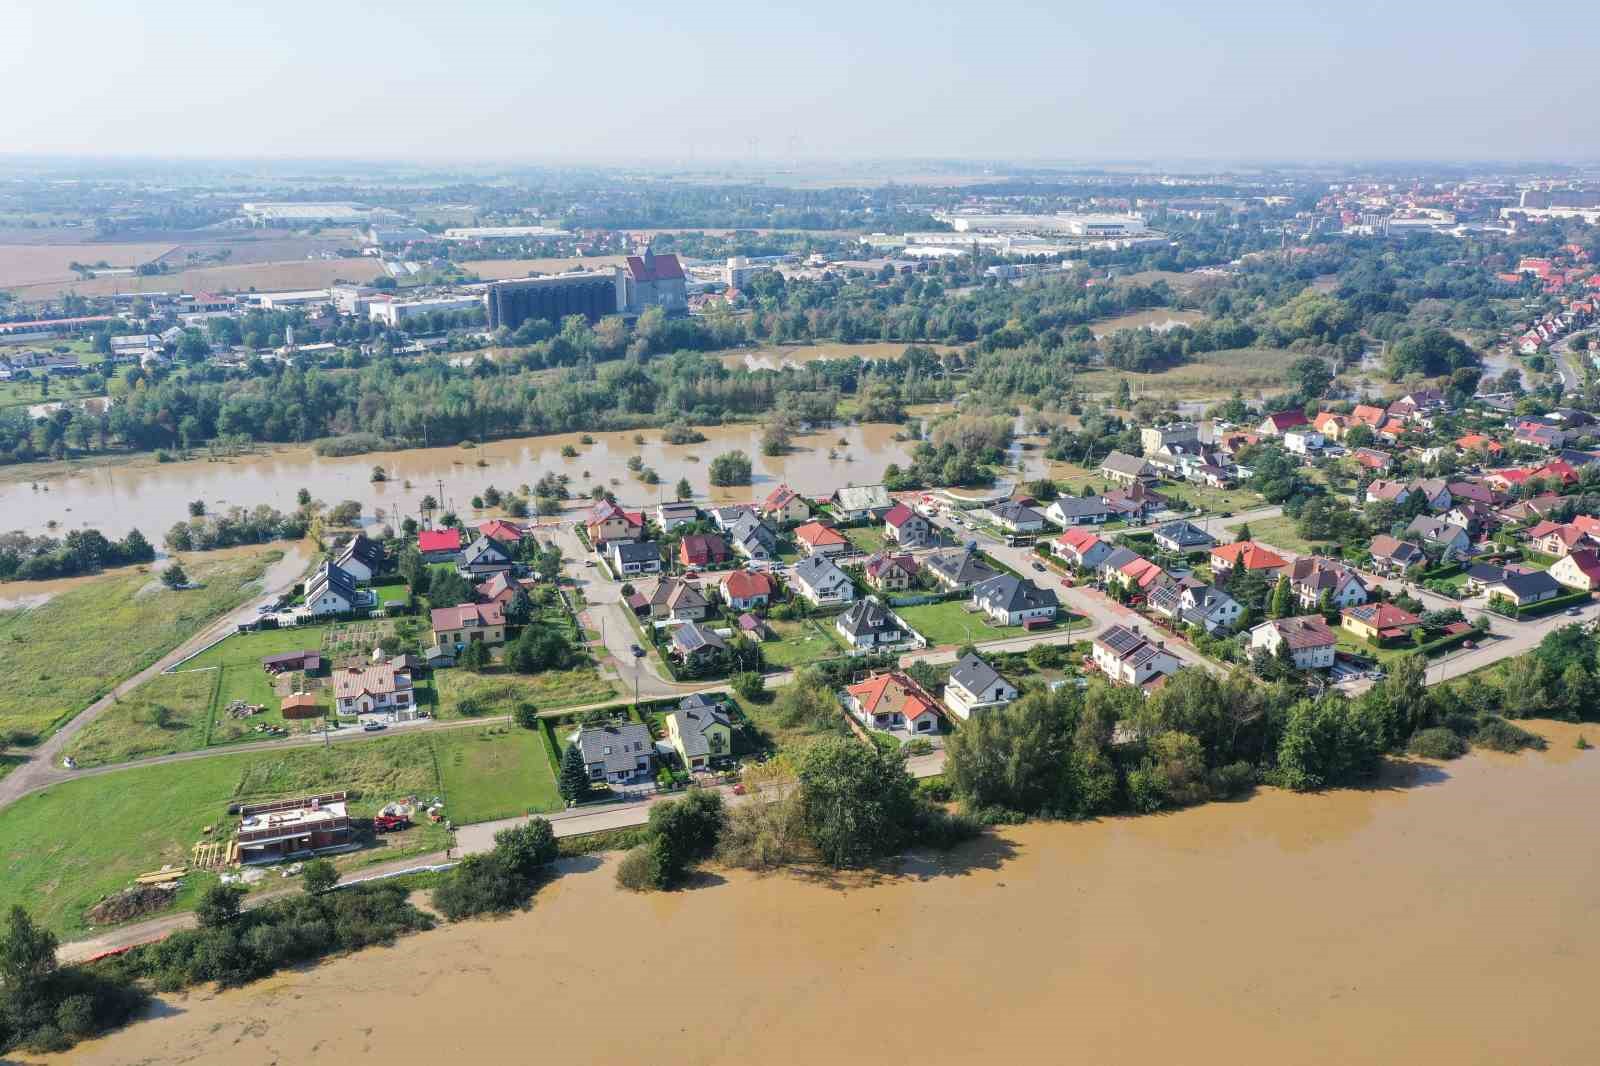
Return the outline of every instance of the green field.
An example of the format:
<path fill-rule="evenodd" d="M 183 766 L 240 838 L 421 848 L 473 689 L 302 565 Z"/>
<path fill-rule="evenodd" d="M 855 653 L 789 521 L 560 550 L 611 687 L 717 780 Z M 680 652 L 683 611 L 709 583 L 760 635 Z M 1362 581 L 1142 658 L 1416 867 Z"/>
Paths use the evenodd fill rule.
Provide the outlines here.
<path fill-rule="evenodd" d="M 885 542 L 883 527 L 879 525 L 870 525 L 845 529 L 841 531 L 856 549 L 864 553 L 875 553 L 883 549 Z"/>
<path fill-rule="evenodd" d="M 142 670 L 226 612 L 234 609 L 257 593 L 253 584 L 281 552 L 265 551 L 215 560 L 196 554 L 186 563 L 192 578 L 203 587 L 173 592 L 143 570 L 122 571 L 83 583 L 34 608 L 0 612 L 0 693 L 0 732 L 16 730 L 45 736 L 121 681 Z"/>
<path fill-rule="evenodd" d="M 1301 554 L 1310 554 L 1315 551 L 1316 545 L 1302 537 L 1296 528 L 1294 520 L 1285 516 L 1248 522 L 1251 539 L 1276 547 Z"/>
<path fill-rule="evenodd" d="M 352 814 L 369 815 L 386 802 L 412 795 L 429 799 L 440 792 L 433 751 L 426 736 L 416 736 L 228 756 L 132 769 L 67 782 L 23 798 L 0 812 L 0 909 L 20 902 L 53 929 L 70 934 L 84 929 L 83 910 L 106 894 L 126 887 L 134 876 L 168 863 L 187 864 L 196 841 L 226 838 L 228 804 L 235 801 L 344 789 L 353 792 Z M 379 839 L 377 847 L 338 859 L 341 865 L 351 866 L 444 847 L 444 834 L 439 828 L 427 825 Z M 219 826 L 219 832 L 205 837 L 205 826 Z M 188 880 L 205 883 L 207 875 Z"/>
<path fill-rule="evenodd" d="M 196 750 L 204 746 L 214 692 L 219 676 L 215 669 L 158 675 L 125 696 L 81 731 L 66 751 L 83 768 L 182 751 Z"/>
<path fill-rule="evenodd" d="M 484 730 L 458 729 L 437 733 L 434 744 L 448 817 L 458 825 L 523 815 L 530 812 L 560 810 L 564 805 L 556 786 L 555 777 L 539 731 L 503 726 Z"/>
<path fill-rule="evenodd" d="M 764 641 L 761 646 L 764 658 L 770 666 L 788 669 L 840 656 L 844 649 L 831 630 L 831 620 L 820 622 L 811 620 L 791 621 L 770 620 L 766 623 L 778 639 Z"/>
<path fill-rule="evenodd" d="M 1021 626 L 996 627 L 990 624 L 985 614 L 968 611 L 968 600 L 952 600 L 943 602 L 896 609 L 897 614 L 932 645 L 957 645 L 987 641 L 1022 635 L 1027 631 Z"/>
<path fill-rule="evenodd" d="M 491 669 L 478 673 L 460 667 L 438 670 L 433 678 L 439 700 L 434 714 L 440 718 L 478 717 L 511 714 L 520 702 L 530 702 L 541 711 L 599 703 L 617 694 L 615 686 L 600 677 L 594 668 L 588 667 L 526 675 Z M 476 712 L 469 715 L 460 707 L 463 699 L 477 701 Z"/>
<path fill-rule="evenodd" d="M 1187 483 L 1168 483 L 1160 484 L 1156 491 L 1170 499 L 1185 501 L 1208 513 L 1225 512 L 1240 513 L 1262 505 L 1262 498 L 1251 490 L 1238 488 L 1226 490 Z"/>

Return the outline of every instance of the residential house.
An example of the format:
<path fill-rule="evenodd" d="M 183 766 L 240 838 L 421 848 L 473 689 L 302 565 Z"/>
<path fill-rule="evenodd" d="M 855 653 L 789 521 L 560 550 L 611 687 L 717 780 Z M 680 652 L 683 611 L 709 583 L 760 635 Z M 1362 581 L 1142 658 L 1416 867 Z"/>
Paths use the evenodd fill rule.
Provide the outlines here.
<path fill-rule="evenodd" d="M 1364 640 L 1374 643 L 1397 640 L 1407 637 L 1421 623 L 1418 616 L 1392 603 L 1383 602 L 1358 605 L 1344 609 L 1341 614 L 1341 628 Z"/>
<path fill-rule="evenodd" d="M 1139 686 L 1147 689 L 1175 674 L 1180 667 L 1179 659 L 1165 649 L 1164 642 L 1151 641 L 1134 628 L 1120 624 L 1109 627 L 1094 638 L 1091 647 L 1091 660 L 1104 676 L 1114 684 Z"/>
<path fill-rule="evenodd" d="M 430 617 L 434 646 L 452 654 L 458 653 L 471 643 L 498 645 L 505 643 L 505 621 L 503 608 L 497 603 L 469 604 L 432 609 Z"/>
<path fill-rule="evenodd" d="M 929 734 L 938 732 L 939 714 L 936 702 L 917 682 L 899 671 L 889 671 L 845 688 L 844 703 L 850 713 L 869 728 L 916 734 Z"/>
<path fill-rule="evenodd" d="M 1590 547 L 1571 550 L 1548 569 L 1550 576 L 1568 588 L 1591 592 L 1600 587 L 1600 551 Z"/>
<path fill-rule="evenodd" d="M 1471 541 L 1465 529 L 1443 520 L 1428 516 L 1417 516 L 1406 528 L 1405 533 L 1408 538 L 1417 538 L 1429 558 L 1436 558 L 1440 564 L 1468 556 L 1471 551 Z"/>
<path fill-rule="evenodd" d="M 1214 547 L 1209 555 L 1213 574 L 1224 575 L 1236 569 L 1264 574 L 1270 580 L 1275 580 L 1278 575 L 1284 572 L 1288 564 L 1281 556 L 1252 541 L 1240 541 Z"/>
<path fill-rule="evenodd" d="M 1504 447 L 1494 438 L 1479 433 L 1471 433 L 1456 439 L 1453 443 L 1458 456 L 1474 458 L 1496 458 L 1504 453 Z"/>
<path fill-rule="evenodd" d="M 1382 451 L 1367 447 L 1356 447 L 1351 453 L 1351 458 L 1359 465 L 1368 470 L 1378 473 L 1388 473 L 1392 466 L 1393 460 L 1390 454 Z"/>
<path fill-rule="evenodd" d="M 1308 425 L 1309 421 L 1302 410 L 1295 409 L 1268 414 L 1255 430 L 1263 436 L 1278 437 L 1297 427 Z"/>
<path fill-rule="evenodd" d="M 709 607 L 709 602 L 698 584 L 679 577 L 667 577 L 658 582 L 649 598 L 649 614 L 654 619 L 668 619 L 678 621 L 701 621 L 706 618 Z"/>
<path fill-rule="evenodd" d="M 1001 708 L 1018 698 L 1019 690 L 974 652 L 969 652 L 956 663 L 947 680 L 943 693 L 944 704 L 960 719 L 967 720 L 975 713 Z"/>
<path fill-rule="evenodd" d="M 1337 440 L 1352 422 L 1347 417 L 1333 412 L 1324 411 L 1318 413 L 1310 422 L 1312 429 L 1321 434 L 1327 439 Z"/>
<path fill-rule="evenodd" d="M 1101 499 L 1105 503 L 1113 518 L 1122 518 L 1134 523 L 1141 522 L 1150 512 L 1165 508 L 1167 500 L 1140 481 L 1128 486 L 1112 490 L 1102 495 Z"/>
<path fill-rule="evenodd" d="M 1373 569 L 1380 574 L 1388 576 L 1404 576 L 1411 568 L 1426 563 L 1426 556 L 1420 547 L 1386 534 L 1380 534 L 1372 538 L 1369 548 Z"/>
<path fill-rule="evenodd" d="M 385 569 L 385 556 L 382 546 L 371 540 L 361 533 L 357 533 L 348 540 L 334 558 L 335 564 L 359 584 L 366 584 Z"/>
<path fill-rule="evenodd" d="M 781 527 L 806 522 L 811 516 L 811 507 L 804 498 L 784 484 L 779 484 L 757 508 L 761 516 L 768 521 Z"/>
<path fill-rule="evenodd" d="M 1052 542 L 1052 550 L 1057 557 L 1076 567 L 1086 570 L 1096 570 L 1100 564 L 1113 550 L 1113 546 L 1089 530 L 1076 528 L 1068 530 Z"/>
<path fill-rule="evenodd" d="M 755 515 L 754 509 L 747 505 L 732 505 L 713 509 L 710 513 L 714 525 L 720 530 L 728 532 L 746 515 Z"/>
<path fill-rule="evenodd" d="M 863 486 L 847 486 L 835 490 L 830 499 L 835 514 L 842 521 L 881 520 L 895 504 L 883 484 Z"/>
<path fill-rule="evenodd" d="M 1565 591 L 1561 583 L 1548 572 L 1536 570 L 1517 572 L 1508 568 L 1498 581 L 1485 583 L 1483 589 L 1488 598 L 1492 600 L 1498 596 L 1509 600 L 1519 608 L 1536 604 L 1562 595 Z"/>
<path fill-rule="evenodd" d="M 634 722 L 619 722 L 610 724 L 581 726 L 570 738 L 570 742 L 578 747 L 592 782 L 623 784 L 650 778 L 655 756 L 654 742 L 646 725 Z"/>
<path fill-rule="evenodd" d="M 1137 556 L 1118 569 L 1115 580 L 1133 592 L 1147 595 L 1156 588 L 1171 582 L 1170 576 L 1157 564 L 1142 557 Z"/>
<path fill-rule="evenodd" d="M 1199 626 L 1209 633 L 1232 628 L 1243 615 L 1243 606 L 1225 592 L 1213 586 L 1175 583 L 1159 587 L 1150 593 L 1147 603 L 1151 611 L 1167 618 L 1175 624 L 1186 624 Z"/>
<path fill-rule="evenodd" d="M 1319 615 L 1269 620 L 1251 628 L 1250 646 L 1252 650 L 1262 650 L 1277 656 L 1280 648 L 1287 645 L 1289 656 L 1295 668 L 1302 670 L 1326 669 L 1334 665 L 1336 637 L 1333 631 Z"/>
<path fill-rule="evenodd" d="M 334 669 L 332 677 L 336 709 L 340 715 L 388 714 L 396 721 L 410 720 L 416 715 L 412 677 L 409 671 L 396 662 L 383 662 L 357 668 Z"/>
<path fill-rule="evenodd" d="M 1176 422 L 1156 427 L 1141 427 L 1140 432 L 1141 449 L 1144 455 L 1150 456 L 1165 448 L 1170 449 L 1174 447 L 1197 446 L 1201 443 L 1201 426 L 1193 422 Z"/>
<path fill-rule="evenodd" d="M 732 721 L 724 705 L 712 696 L 697 693 L 684 698 L 666 718 L 667 740 L 678 754 L 683 766 L 690 771 L 707 769 L 732 757 Z"/>
<path fill-rule="evenodd" d="M 1405 482 L 1378 479 L 1370 483 L 1366 491 L 1365 503 L 1386 502 L 1397 506 L 1404 504 L 1411 494 L 1411 487 Z"/>
<path fill-rule="evenodd" d="M 1449 482 L 1447 486 L 1451 494 L 1452 504 L 1469 503 L 1485 507 L 1495 507 L 1503 497 L 1484 482 L 1462 480 Z"/>
<path fill-rule="evenodd" d="M 1196 550 L 1209 550 L 1215 547 L 1217 543 L 1214 537 L 1193 523 L 1186 520 L 1177 520 L 1156 527 L 1153 533 L 1154 542 L 1164 550 L 1180 554 Z"/>
<path fill-rule="evenodd" d="M 878 553 L 868 559 L 863 569 L 864 578 L 869 585 L 882 592 L 897 592 L 911 588 L 917 572 L 917 562 L 910 554 L 896 554 Z"/>
<path fill-rule="evenodd" d="M 443 528 L 432 530 L 420 530 L 417 535 L 417 543 L 420 555 L 426 562 L 456 562 L 462 547 L 462 535 L 460 530 L 455 528 Z"/>
<path fill-rule="evenodd" d="M 778 538 L 774 531 L 758 518 L 753 512 L 746 511 L 726 530 L 735 552 L 749 559 L 759 561 L 770 561 L 776 554 L 778 547 Z"/>
<path fill-rule="evenodd" d="M 929 520 L 902 502 L 892 507 L 884 516 L 884 538 L 905 548 L 917 548 L 929 546 L 936 542 L 933 527 Z"/>
<path fill-rule="evenodd" d="M 728 561 L 729 549 L 726 540 L 719 534 L 687 534 L 680 539 L 678 551 L 678 562 L 685 567 L 699 567 L 718 566 Z"/>
<path fill-rule="evenodd" d="M 925 558 L 922 565 L 944 591 L 954 591 L 968 589 L 997 575 L 998 571 L 989 565 L 975 548 L 964 548 L 931 554 Z"/>
<path fill-rule="evenodd" d="M 510 554 L 515 554 L 527 532 L 521 527 L 511 522 L 501 519 L 492 519 L 479 524 L 478 529 L 479 534 L 497 542 Z"/>
<path fill-rule="evenodd" d="M 837 556 L 849 552 L 853 546 L 846 537 L 831 527 L 815 522 L 807 522 L 794 529 L 794 536 L 802 551 L 809 555 Z"/>
<path fill-rule="evenodd" d="M 1290 453 L 1302 456 L 1306 456 L 1320 451 L 1326 445 L 1326 440 L 1322 434 L 1314 430 L 1302 428 L 1288 431 L 1283 434 L 1284 447 Z"/>
<path fill-rule="evenodd" d="M 893 612 L 873 596 L 856 601 L 835 619 L 835 629 L 850 647 L 857 649 L 873 649 L 883 645 L 899 644 L 907 639 L 909 635 Z"/>
<path fill-rule="evenodd" d="M 499 604 L 503 612 L 514 601 L 521 588 L 517 581 L 506 571 L 500 571 L 490 576 L 488 580 L 475 586 L 474 590 L 480 600 Z"/>
<path fill-rule="evenodd" d="M 1452 507 L 1453 499 L 1447 480 L 1439 478 L 1413 480 L 1410 485 L 1411 492 L 1422 495 L 1426 502 L 1427 509 L 1434 514 L 1442 513 Z"/>
<path fill-rule="evenodd" d="M 1384 408 L 1371 405 L 1359 404 L 1354 407 L 1349 417 L 1352 424 L 1360 424 L 1365 426 L 1369 429 L 1375 431 L 1387 421 L 1387 413 Z"/>
<path fill-rule="evenodd" d="M 615 574 L 621 578 L 662 572 L 663 564 L 659 545 L 653 541 L 612 540 L 606 543 L 607 557 Z"/>
<path fill-rule="evenodd" d="M 471 578 L 482 578 L 495 573 L 512 571 L 514 565 L 511 555 L 500 542 L 480 533 L 462 552 L 456 567 L 462 575 Z"/>
<path fill-rule="evenodd" d="M 850 578 L 825 555 L 812 555 L 801 560 L 792 568 L 793 588 L 808 601 L 817 606 L 824 606 L 850 603 L 854 598 L 854 589 Z"/>
<path fill-rule="evenodd" d="M 1366 603 L 1369 596 L 1368 588 L 1359 573 L 1342 562 L 1324 557 L 1298 557 L 1287 570 L 1292 592 L 1302 608 L 1307 611 L 1319 609 L 1326 595 L 1329 607 L 1339 609 Z"/>
<path fill-rule="evenodd" d="M 1466 530 L 1471 538 L 1499 526 L 1499 521 L 1493 509 L 1480 504 L 1469 502 L 1458 502 L 1442 515 L 1443 520 Z"/>
<path fill-rule="evenodd" d="M 1008 500 L 988 507 L 989 512 L 1000 527 L 1014 534 L 1023 534 L 1036 533 L 1044 528 L 1044 517 L 1038 511 L 1017 501 Z"/>
<path fill-rule="evenodd" d="M 1517 444 L 1551 450 L 1561 449 L 1566 443 L 1566 433 L 1554 427 L 1537 422 L 1525 420 L 1518 423 L 1513 434 L 1513 441 Z"/>
<path fill-rule="evenodd" d="M 995 625 L 1036 627 L 1048 624 L 1054 620 L 1058 609 L 1058 599 L 1054 590 L 1037 586 L 1034 582 L 1007 574 L 1000 574 L 973 587 L 971 601 L 973 606 L 983 611 Z"/>
<path fill-rule="evenodd" d="M 1128 455 L 1119 451 L 1112 451 L 1102 463 L 1099 470 L 1100 475 L 1109 480 L 1122 485 L 1129 485 L 1156 480 L 1157 472 L 1148 462 L 1141 458 Z"/>
<path fill-rule="evenodd" d="M 585 527 L 590 542 L 596 549 L 603 550 L 607 543 L 617 540 L 638 540 L 644 533 L 644 519 L 641 512 L 629 512 L 610 500 L 601 500 L 592 507 L 586 518 Z"/>
<path fill-rule="evenodd" d="M 728 644 L 718 632 L 696 621 L 688 621 L 674 629 L 671 641 L 671 650 L 684 664 L 692 664 L 703 661 L 728 650 Z"/>
<path fill-rule="evenodd" d="M 764 607 L 769 603 L 773 593 L 772 579 L 766 574 L 753 571 L 738 570 L 730 573 L 724 578 L 720 586 L 723 599 L 733 609 L 743 611 Z"/>
<path fill-rule="evenodd" d="M 353 577 L 335 563 L 325 561 L 307 582 L 304 591 L 304 611 L 314 617 L 324 617 L 346 614 L 371 605 L 373 597 L 359 590 Z"/>
<path fill-rule="evenodd" d="M 1542 521 L 1529 528 L 1524 535 L 1535 550 L 1543 554 L 1560 558 L 1576 548 L 1595 547 L 1600 541 L 1600 519 L 1589 516 L 1579 515 L 1570 522 L 1560 523 L 1548 520 Z"/>
<path fill-rule="evenodd" d="M 1122 572 L 1128 565 L 1142 560 L 1142 556 L 1127 547 L 1116 546 L 1103 556 L 1095 569 L 1095 574 L 1098 579 L 1108 585 L 1115 583 L 1122 584 Z"/>
<path fill-rule="evenodd" d="M 1082 525 L 1101 525 L 1109 519 L 1110 509 L 1099 496 L 1083 497 L 1063 496 L 1049 504 L 1045 511 L 1045 517 L 1056 526 L 1067 529 Z"/>
<path fill-rule="evenodd" d="M 660 529 L 665 533 L 696 522 L 699 517 L 699 508 L 692 503 L 682 502 L 661 502 L 656 509 L 656 522 Z"/>

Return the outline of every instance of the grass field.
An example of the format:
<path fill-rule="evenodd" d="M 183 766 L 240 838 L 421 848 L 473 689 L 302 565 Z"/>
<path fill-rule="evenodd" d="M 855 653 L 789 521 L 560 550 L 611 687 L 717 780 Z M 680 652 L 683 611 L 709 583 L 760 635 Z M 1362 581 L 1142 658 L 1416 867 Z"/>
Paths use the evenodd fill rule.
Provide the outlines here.
<path fill-rule="evenodd" d="M 109 575 L 67 590 L 39 607 L 0 612 L 0 708 L 0 731 L 19 730 L 45 736 L 123 679 L 137 673 L 221 615 L 247 601 L 255 592 L 253 584 L 282 552 L 266 551 L 208 561 L 197 555 L 190 568 L 191 578 L 203 587 L 178 592 L 167 590 L 151 575 L 137 571 Z"/>
<path fill-rule="evenodd" d="M 417 736 L 240 755 L 127 770 L 68 782 L 29 796 L 0 811 L 0 909 L 20 902 L 54 930 L 70 933 L 83 929 L 83 910 L 108 893 L 125 888 L 136 874 L 189 861 L 193 844 L 203 839 L 205 826 L 227 826 L 229 802 L 341 789 L 353 791 L 352 814 L 369 815 L 384 803 L 410 795 L 431 798 L 440 791 L 433 752 L 426 737 Z M 381 848 L 339 859 L 344 866 L 396 856 L 405 851 L 444 845 L 442 832 L 431 825 L 383 839 Z"/>
<path fill-rule="evenodd" d="M 969 611 L 967 601 L 947 601 L 896 609 L 901 618 L 933 645 L 959 645 L 1019 636 L 1026 632 L 1021 626 L 1009 627 L 992 626 L 983 614 Z"/>
<path fill-rule="evenodd" d="M 1287 387 L 1286 369 L 1294 360 L 1294 353 L 1277 349 L 1244 348 L 1197 354 L 1193 362 L 1159 373 L 1145 374 L 1116 370 L 1097 370 L 1075 375 L 1076 384 L 1091 392 L 1112 392 L 1119 378 L 1127 378 L 1135 398 L 1148 395 L 1160 398 L 1198 399 L 1225 398 L 1235 389 L 1240 389 L 1249 397 Z"/>
<path fill-rule="evenodd" d="M 843 655 L 843 647 L 824 624 L 810 620 L 794 621 L 778 621 L 769 619 L 767 624 L 779 639 L 764 641 L 761 646 L 765 660 L 771 666 L 788 669 Z"/>
<path fill-rule="evenodd" d="M 520 702 L 530 702 L 541 711 L 599 703 L 616 695 L 615 686 L 600 677 L 592 667 L 528 675 L 492 670 L 477 673 L 461 668 L 437 670 L 434 678 L 438 699 L 435 716 L 444 719 L 511 714 Z M 478 703 L 476 715 L 466 715 L 460 705 L 465 698 Z"/>
<path fill-rule="evenodd" d="M 1183 500 L 1197 506 L 1203 511 L 1212 513 L 1226 511 L 1239 513 L 1262 505 L 1263 499 L 1252 490 L 1239 488 L 1226 490 L 1188 483 L 1167 483 L 1160 484 L 1156 491 L 1170 499 Z"/>
<path fill-rule="evenodd" d="M 35 283 L 6 285 L 19 299 L 42 300 L 70 291 L 86 296 L 107 296 L 117 292 L 184 291 L 238 292 L 253 288 L 263 291 L 299 290 L 324 287 L 339 281 L 362 283 L 383 275 L 382 267 L 372 257 L 359 258 L 319 259 L 221 265 L 179 270 L 157 275 L 95 278 L 87 281 L 69 280 L 47 280 Z"/>
<path fill-rule="evenodd" d="M 74 739 L 67 752 L 80 766 L 89 767 L 181 751 L 196 750 L 204 746 L 218 671 L 213 669 L 159 675 L 137 688 L 92 722 Z"/>
<path fill-rule="evenodd" d="M 882 525 L 872 525 L 845 529 L 841 531 L 856 549 L 869 554 L 880 551 L 884 547 L 885 541 Z"/>
<path fill-rule="evenodd" d="M 1316 545 L 1300 536 L 1295 526 L 1294 520 L 1285 516 L 1248 522 L 1252 539 L 1297 553 L 1308 554 L 1315 550 Z"/>
<path fill-rule="evenodd" d="M 522 815 L 534 811 L 554 811 L 563 807 L 541 734 L 536 730 L 524 730 L 511 725 L 482 730 L 458 729 L 439 733 L 433 740 L 448 817 L 458 825 Z"/>
<path fill-rule="evenodd" d="M 98 395 L 103 391 L 90 388 L 83 378 L 50 379 L 48 394 L 41 395 L 40 379 L 33 380 L 0 382 L 0 409 L 67 400 L 75 400 L 90 396 Z"/>

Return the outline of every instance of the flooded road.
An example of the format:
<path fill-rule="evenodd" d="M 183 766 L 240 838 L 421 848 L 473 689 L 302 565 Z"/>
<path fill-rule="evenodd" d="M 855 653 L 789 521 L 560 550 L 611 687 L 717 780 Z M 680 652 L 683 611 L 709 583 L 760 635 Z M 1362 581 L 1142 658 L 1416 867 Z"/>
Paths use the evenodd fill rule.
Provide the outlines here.
<path fill-rule="evenodd" d="M 491 484 L 505 491 L 536 482 L 544 473 L 569 473 L 573 495 L 584 495 L 596 482 L 612 489 L 623 503 L 636 506 L 671 497 L 679 477 L 688 477 L 699 501 L 740 502 L 763 496 L 783 480 L 804 494 L 825 495 L 842 485 L 878 483 L 889 463 L 907 464 L 912 443 L 895 441 L 896 433 L 915 433 L 915 422 L 904 427 L 885 424 L 842 426 L 797 438 L 792 453 L 770 458 L 760 453 L 761 426 L 745 425 L 702 428 L 709 440 L 691 445 L 662 445 L 660 430 L 638 430 L 646 443 L 636 445 L 633 431 L 594 434 L 594 444 L 582 444 L 578 434 L 501 440 L 474 448 L 448 447 L 320 458 L 308 448 L 288 448 L 229 461 L 148 462 L 86 468 L 47 480 L 0 483 L 0 529 L 59 535 L 73 528 L 94 527 L 115 538 L 136 527 L 157 545 L 171 525 L 187 518 L 187 502 L 201 498 L 211 510 L 266 504 L 286 511 L 294 509 L 299 488 L 332 505 L 344 500 L 359 500 L 368 516 L 380 509 L 396 524 L 402 514 L 416 514 L 425 493 L 444 499 L 466 519 L 471 515 L 470 499 Z M 755 483 L 749 487 L 714 489 L 709 486 L 708 465 L 718 454 L 737 449 L 751 456 Z M 625 465 L 636 454 L 662 478 L 659 486 L 644 486 Z M 374 484 L 369 478 L 374 467 L 383 466 L 390 480 Z M 561 456 L 564 445 L 580 453 L 574 459 Z"/>
<path fill-rule="evenodd" d="M 447 928 L 236 991 L 167 997 L 151 1019 L 53 1061 L 80 1064 L 359 1062 L 406 1064 L 530 1061 L 617 1063 L 641 1057 L 668 1063 L 831 1062 L 980 1063 L 1020 1056 L 1043 1062 L 1208 1064 L 1589 1063 L 1600 1061 L 1600 1030 L 1591 1021 L 1593 975 L 1600 962 L 1600 849 L 1593 844 L 1593 812 L 1600 803 L 1600 753 L 1574 751 L 1575 729 L 1540 725 L 1553 741 L 1547 753 L 1477 756 L 1440 768 L 1417 764 L 1391 774 L 1381 787 L 1309 797 L 1266 791 L 1251 800 L 1154 817 L 1009 828 L 942 861 L 915 855 L 894 875 L 827 880 L 723 872 L 684 892 L 636 897 L 614 888 L 614 857 L 549 885 L 525 915 Z"/>

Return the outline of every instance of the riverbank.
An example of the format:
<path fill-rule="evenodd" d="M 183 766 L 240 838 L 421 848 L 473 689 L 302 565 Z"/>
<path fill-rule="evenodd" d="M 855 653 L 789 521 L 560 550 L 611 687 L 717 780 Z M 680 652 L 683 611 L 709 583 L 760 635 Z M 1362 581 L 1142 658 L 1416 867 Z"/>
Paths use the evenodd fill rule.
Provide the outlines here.
<path fill-rule="evenodd" d="M 637 896 L 616 888 L 613 857 L 572 861 L 525 914 L 453 926 L 232 991 L 161 997 L 148 1020 L 46 1062 L 171 1064 L 224 1053 L 238 1064 L 335 1058 L 396 1064 L 517 1059 L 535 1031 L 542 1053 L 571 1062 L 615 1062 L 636 1055 L 644 1032 L 654 1057 L 673 1062 L 803 1061 L 965 1063 L 1014 1054 L 1093 1062 L 1594 1062 L 1600 1041 L 1587 1020 L 1589 976 L 1600 959 L 1600 931 L 1591 920 L 1594 853 L 1579 842 L 1600 789 L 1594 754 L 1576 750 L 1577 727 L 1537 722 L 1551 748 L 1518 756 L 1476 754 L 1454 763 L 1399 762 L 1375 787 L 1310 796 L 1265 789 L 1247 802 L 1212 804 L 1163 816 L 1008 827 L 947 855 L 911 855 L 891 870 L 834 876 L 713 871 L 683 892 Z M 960 1003 L 957 1024 L 934 1022 L 935 1003 Z M 361 988 L 371 1011 L 355 1023 L 349 988 Z"/>

